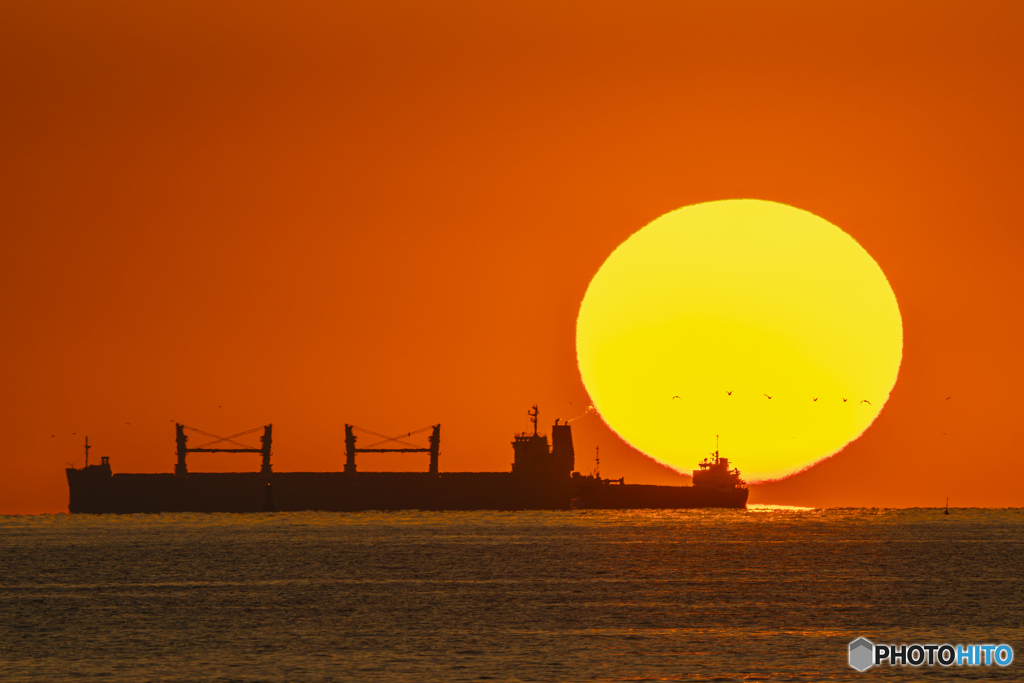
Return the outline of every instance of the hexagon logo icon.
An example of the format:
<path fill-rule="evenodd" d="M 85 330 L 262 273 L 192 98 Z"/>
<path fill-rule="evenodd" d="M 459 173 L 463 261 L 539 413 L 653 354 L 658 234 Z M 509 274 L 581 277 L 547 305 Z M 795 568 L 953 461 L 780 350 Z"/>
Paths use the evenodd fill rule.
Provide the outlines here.
<path fill-rule="evenodd" d="M 861 637 L 849 643 L 849 662 L 850 666 L 859 672 L 863 672 L 872 666 L 873 662 L 873 652 L 874 648 L 873 643 L 862 637 Z"/>

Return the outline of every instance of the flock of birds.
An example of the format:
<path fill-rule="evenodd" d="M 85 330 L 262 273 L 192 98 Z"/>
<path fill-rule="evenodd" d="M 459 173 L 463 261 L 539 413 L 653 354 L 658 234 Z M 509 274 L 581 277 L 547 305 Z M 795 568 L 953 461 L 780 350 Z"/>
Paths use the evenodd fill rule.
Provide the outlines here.
<path fill-rule="evenodd" d="M 862 399 L 859 403 L 867 403 L 868 405 L 872 405 L 868 399 Z M 763 392 L 763 394 L 766 398 L 770 400 L 774 397 Z M 728 391 L 727 389 L 726 393 L 729 397 L 733 395 L 733 391 Z M 672 399 L 681 399 L 681 397 L 677 395 L 673 395 Z M 842 398 L 842 402 L 844 403 L 848 402 L 849 398 Z M 816 403 L 820 398 L 815 397 L 811 400 Z M 952 397 L 947 397 L 946 401 L 947 400 Z"/>
<path fill-rule="evenodd" d="M 862 399 L 859 403 L 867 403 L 868 405 L 872 405 L 870 401 L 866 399 Z M 726 390 L 726 394 L 729 396 L 733 396 L 733 391 Z M 774 397 L 765 393 L 763 395 L 770 400 Z M 677 395 L 673 395 L 672 399 L 681 399 L 681 397 Z M 842 398 L 842 402 L 844 403 L 848 402 L 849 398 Z M 811 400 L 816 403 L 820 398 L 815 397 Z M 951 396 L 948 396 L 945 400 L 947 401 L 951 399 Z"/>
<path fill-rule="evenodd" d="M 125 425 L 130 426 L 131 426 L 131 422 L 124 422 Z M 171 418 L 170 422 L 176 422 L 176 420 Z M 51 434 L 51 438 L 55 438 L 56 434 L 52 435 Z M 217 408 L 222 408 L 222 406 L 218 404 Z M 77 435 L 77 433 L 72 433 L 72 435 Z"/>
<path fill-rule="evenodd" d="M 593 406 L 591 404 L 583 414 L 584 415 L 577 416 L 581 417 L 586 414 L 593 410 Z M 870 401 L 866 399 L 864 399 L 859 402 L 862 403 L 866 403 L 872 405 Z M 726 394 L 729 396 L 733 396 L 733 391 L 726 390 Z M 766 393 L 762 394 L 768 398 L 770 400 L 774 398 Z M 677 395 L 673 395 L 672 399 L 681 399 L 681 397 Z M 841 398 L 844 403 L 848 402 L 848 398 Z M 811 400 L 815 402 L 820 400 L 816 397 Z M 131 426 L 131 422 L 124 422 L 125 425 Z M 947 397 L 945 400 L 949 401 L 951 397 Z M 52 435 L 51 438 L 55 438 L 56 435 Z M 218 408 L 222 408 L 222 406 L 218 405 Z M 171 422 L 176 422 L 172 418 Z M 74 432 L 73 435 L 77 435 Z M 569 404 L 572 405 L 571 401 Z M 577 419 L 579 418 L 572 418 Z"/>

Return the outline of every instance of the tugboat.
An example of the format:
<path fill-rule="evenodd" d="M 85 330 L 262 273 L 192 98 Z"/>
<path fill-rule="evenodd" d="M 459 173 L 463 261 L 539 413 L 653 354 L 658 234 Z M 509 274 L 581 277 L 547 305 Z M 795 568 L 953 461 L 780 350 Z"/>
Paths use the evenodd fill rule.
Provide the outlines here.
<path fill-rule="evenodd" d="M 699 469 L 693 471 L 693 486 L 626 485 L 623 477 L 617 480 L 601 479 L 599 471 L 587 476 L 574 473 L 573 478 L 576 483 L 579 497 L 573 507 L 593 509 L 679 509 L 713 507 L 720 508 L 745 508 L 749 493 L 737 467 L 729 470 L 729 459 L 720 457 L 716 439 L 716 451 L 699 464 Z"/>

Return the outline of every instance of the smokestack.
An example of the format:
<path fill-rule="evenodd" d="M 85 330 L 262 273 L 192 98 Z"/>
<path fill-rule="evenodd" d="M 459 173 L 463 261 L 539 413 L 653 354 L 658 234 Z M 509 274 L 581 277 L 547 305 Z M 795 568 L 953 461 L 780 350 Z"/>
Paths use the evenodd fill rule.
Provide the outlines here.
<path fill-rule="evenodd" d="M 570 424 L 556 424 L 552 428 L 552 449 L 551 453 L 553 464 L 556 469 L 571 472 L 575 470 L 575 466 L 574 449 Z"/>

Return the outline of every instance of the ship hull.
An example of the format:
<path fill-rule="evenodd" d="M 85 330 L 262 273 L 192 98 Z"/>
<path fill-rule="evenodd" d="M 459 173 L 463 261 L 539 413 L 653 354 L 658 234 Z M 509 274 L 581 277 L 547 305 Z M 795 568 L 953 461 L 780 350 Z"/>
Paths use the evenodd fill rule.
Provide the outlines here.
<path fill-rule="evenodd" d="M 580 482 L 579 487 L 579 498 L 575 506 L 587 509 L 679 509 L 702 508 L 745 508 L 749 492 L 746 488 L 723 489 L 691 486 L 631 485 L 621 484 Z"/>
<path fill-rule="evenodd" d="M 268 479 L 257 473 L 191 473 L 183 479 L 170 474 L 115 474 L 108 476 L 87 475 L 78 470 L 67 470 L 70 494 L 69 511 L 75 513 L 241 512 L 296 511 L 431 510 L 550 510 L 569 509 L 576 490 L 569 476 L 535 476 L 490 472 L 442 473 L 438 475 L 415 473 L 362 472 L 352 475 L 341 472 L 293 472 L 275 473 Z"/>
<path fill-rule="evenodd" d="M 100 476 L 69 468 L 67 472 L 70 493 L 69 510 L 74 513 L 247 512 L 279 511 L 448 510 L 566 510 L 574 506 L 592 509 L 668 509 L 709 507 L 744 508 L 747 500 L 747 489 L 722 490 L 687 487 L 603 484 L 588 484 L 565 476 L 538 474 L 527 475 L 493 472 L 412 473 L 362 472 L 352 475 L 341 472 L 275 472 L 269 479 L 257 473 L 191 473 L 183 479 L 170 474 L 118 474 Z"/>

